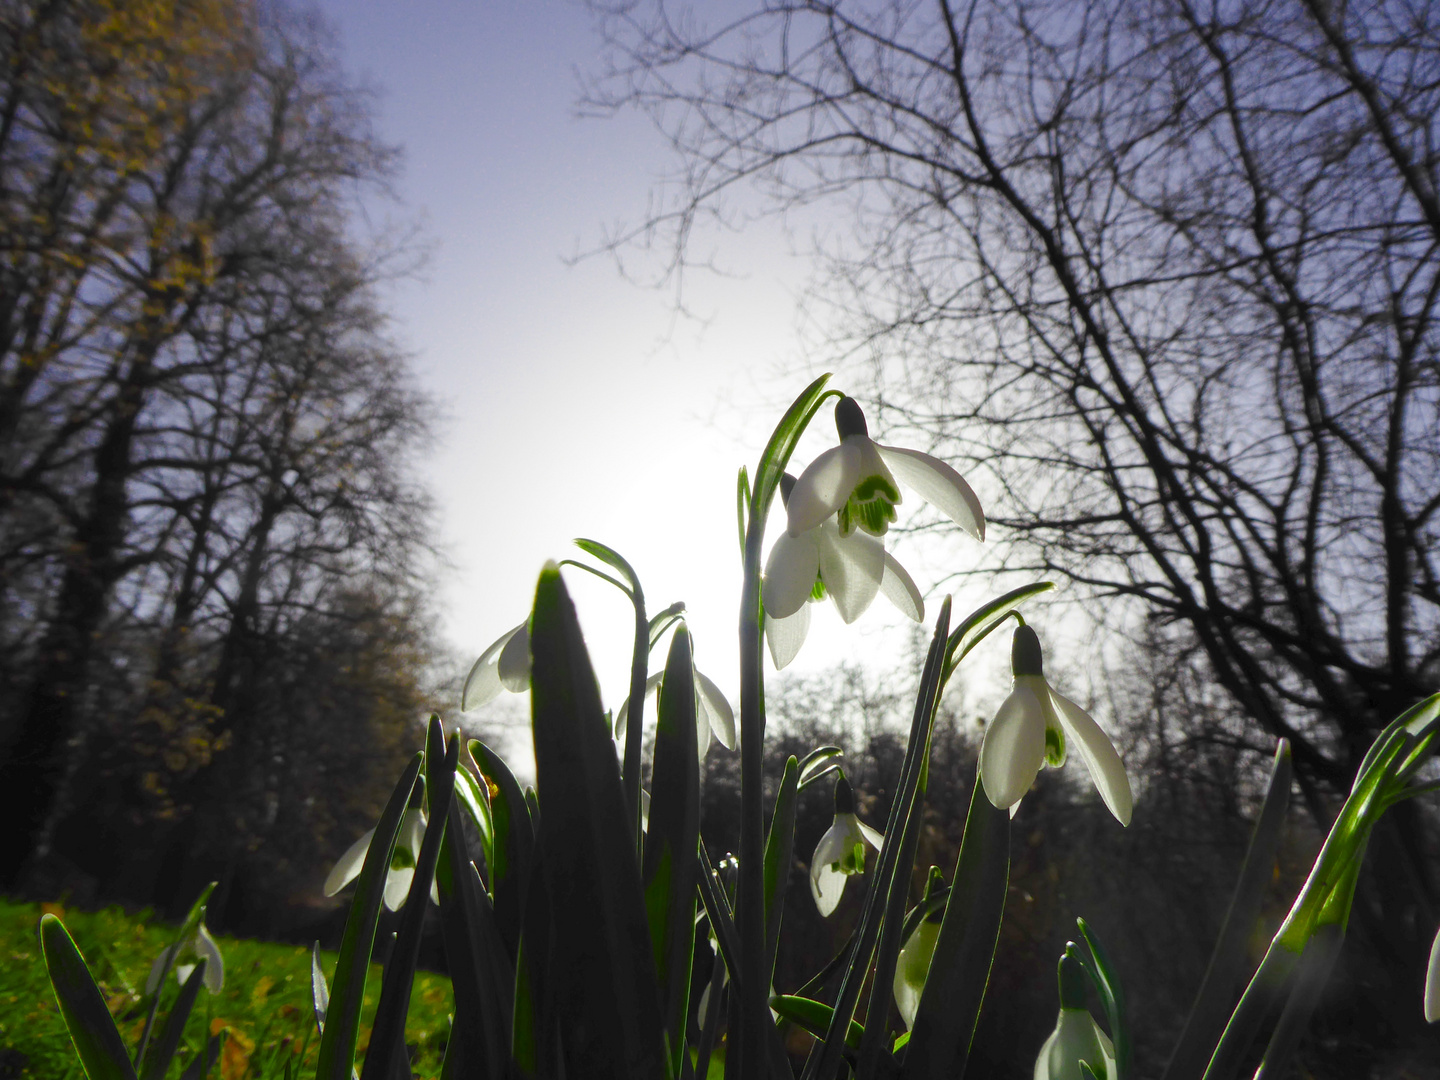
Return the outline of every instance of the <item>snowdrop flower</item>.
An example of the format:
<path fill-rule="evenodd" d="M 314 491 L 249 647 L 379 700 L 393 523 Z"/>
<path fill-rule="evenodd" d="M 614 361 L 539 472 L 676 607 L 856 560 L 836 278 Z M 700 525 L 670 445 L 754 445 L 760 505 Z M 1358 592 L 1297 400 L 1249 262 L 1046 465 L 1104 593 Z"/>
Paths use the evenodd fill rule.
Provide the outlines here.
<path fill-rule="evenodd" d="M 883 835 L 856 818 L 853 790 L 842 772 L 836 782 L 834 793 L 835 812 L 832 825 L 818 843 L 810 863 L 810 882 L 812 895 L 822 916 L 830 915 L 838 905 L 849 875 L 864 874 L 866 846 L 878 852 L 883 843 Z"/>
<path fill-rule="evenodd" d="M 921 922 L 907 940 L 899 955 L 893 983 L 893 990 L 896 1004 L 908 1031 L 912 1027 L 939 936 L 943 908 Z"/>
<path fill-rule="evenodd" d="M 719 688 L 706 676 L 697 669 L 693 669 L 696 705 L 697 748 L 699 755 L 703 760 L 713 737 L 728 749 L 733 749 L 736 740 L 735 723 L 733 709 Z M 615 724 L 614 738 L 623 742 L 628 725 L 628 713 L 629 697 L 621 705 Z M 647 700 L 658 695 L 663 672 L 648 677 L 644 688 Z"/>
<path fill-rule="evenodd" d="M 420 809 L 411 807 L 404 812 L 393 851 L 384 889 L 384 903 L 392 911 L 398 910 L 406 900 L 410 889 L 426 825 L 426 817 Z M 339 859 L 324 883 L 323 892 L 326 897 L 334 895 L 359 875 L 375 831 L 371 829 L 354 843 Z M 438 904 L 438 893 L 432 880 L 430 891 L 432 900 Z"/>
<path fill-rule="evenodd" d="M 165 964 L 174 954 L 173 972 L 182 984 L 189 978 L 199 960 L 207 961 L 202 983 L 209 993 L 216 994 L 223 988 L 224 974 L 223 958 L 218 946 L 205 927 L 203 920 L 197 925 L 195 932 L 185 940 L 163 950 L 152 965 L 145 984 L 145 993 L 152 996 L 159 987 Z"/>
<path fill-rule="evenodd" d="M 1079 962 L 1068 955 L 1061 958 L 1059 970 L 1061 1008 L 1056 1027 L 1041 1048 L 1033 1073 L 1034 1080 L 1085 1080 L 1079 1064 L 1083 1061 L 1098 1080 L 1114 1080 L 1116 1073 L 1116 1060 L 1112 1042 L 1098 1026 L 1085 1006 L 1085 974 Z"/>
<path fill-rule="evenodd" d="M 523 623 L 504 634 L 486 649 L 475 662 L 467 676 L 462 690 L 461 711 L 468 711 L 484 705 L 497 698 L 503 689 L 518 694 L 528 689 L 530 680 L 530 646 L 527 622 Z"/>
<path fill-rule="evenodd" d="M 945 912 L 945 906 L 937 903 L 934 909 L 925 916 L 907 938 L 899 954 L 892 985 L 895 1002 L 907 1030 L 913 1029 L 915 1017 L 935 950 Z M 928 904 L 944 886 L 943 877 L 938 867 L 931 865 L 922 905 Z"/>
<path fill-rule="evenodd" d="M 944 462 L 923 452 L 881 445 L 870 440 L 862 409 L 852 398 L 843 397 L 835 407 L 835 418 L 841 444 L 823 453 L 800 475 L 787 506 L 789 534 L 796 537 L 818 526 L 827 518 L 835 514 L 840 535 L 849 537 L 857 527 L 874 536 L 883 536 L 896 518 L 895 507 L 901 500 L 897 478 L 975 537 L 983 542 L 985 527 L 983 511 L 974 492 L 957 471 Z"/>
<path fill-rule="evenodd" d="M 1424 991 L 1424 1015 L 1427 1022 L 1434 1023 L 1440 1020 L 1440 931 L 1437 931 L 1430 954 Z"/>
<path fill-rule="evenodd" d="M 818 526 L 796 536 L 786 531 L 774 545 L 767 560 L 762 588 L 767 642 L 777 671 L 793 660 L 807 636 L 810 623 L 809 603 L 831 598 L 845 623 L 852 623 L 866 611 L 878 593 L 883 592 L 902 613 L 919 622 L 924 620 L 924 603 L 916 583 L 877 538 L 858 531 L 844 536 L 834 517 L 826 517 Z M 787 504 L 798 481 L 787 473 L 781 480 L 781 495 Z"/>
<path fill-rule="evenodd" d="M 1044 677 L 1042 655 L 1037 635 L 1029 626 L 1020 626 L 1014 633 L 1012 652 L 1013 688 L 986 731 L 980 757 L 981 780 L 987 796 L 995 807 L 1014 810 L 1042 768 L 1063 766 L 1072 740 L 1106 806 L 1122 825 L 1129 825 L 1134 800 L 1124 766 L 1111 741 L 1087 712 L 1051 688 Z"/>

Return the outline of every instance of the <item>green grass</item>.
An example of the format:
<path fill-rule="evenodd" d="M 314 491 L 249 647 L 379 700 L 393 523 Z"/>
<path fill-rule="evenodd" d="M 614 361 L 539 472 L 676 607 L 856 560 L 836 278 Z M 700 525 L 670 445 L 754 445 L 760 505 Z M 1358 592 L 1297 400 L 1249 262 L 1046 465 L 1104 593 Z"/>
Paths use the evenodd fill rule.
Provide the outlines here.
<path fill-rule="evenodd" d="M 172 939 L 176 928 L 158 921 L 147 911 L 132 916 L 115 907 L 92 913 L 0 900 L 0 1080 L 84 1080 L 48 981 L 36 931 L 42 910 L 59 915 L 85 958 L 133 1054 L 145 1020 L 139 1002 L 151 964 Z M 225 987 L 213 999 L 203 990 L 187 1028 L 179 1065 L 171 1065 L 172 1079 L 200 1047 L 206 1033 L 227 1029 L 226 1051 L 219 1068 L 210 1074 L 223 1080 L 254 1080 L 283 1075 L 285 1056 L 298 1057 L 308 1032 L 313 1035 L 309 951 L 302 947 L 217 937 L 225 962 Z M 427 972 L 417 972 L 406 1031 L 415 1075 L 437 1077 L 453 1009 L 449 979 Z M 365 1000 L 369 1011 L 379 998 L 379 967 L 372 967 Z M 172 975 L 161 999 L 162 1017 L 179 989 Z M 300 1077 L 309 1075 L 318 1042 L 311 1036 Z M 334 953 L 323 956 L 327 978 L 333 973 Z M 362 1027 L 359 1046 L 363 1052 L 369 1037 L 369 1024 Z"/>

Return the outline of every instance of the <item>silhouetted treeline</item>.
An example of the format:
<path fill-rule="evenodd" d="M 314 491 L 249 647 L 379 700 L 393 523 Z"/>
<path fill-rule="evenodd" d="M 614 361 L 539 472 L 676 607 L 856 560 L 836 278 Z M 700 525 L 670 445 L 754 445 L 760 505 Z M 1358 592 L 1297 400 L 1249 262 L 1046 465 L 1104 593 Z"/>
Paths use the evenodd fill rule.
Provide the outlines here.
<path fill-rule="evenodd" d="M 265 925 L 271 907 L 316 887 L 320 858 L 367 828 L 413 741 L 430 653 L 422 602 L 429 506 L 409 467 L 426 436 L 426 409 L 377 304 L 375 286 L 414 263 L 404 238 L 365 234 L 354 211 L 362 199 L 383 198 L 397 155 L 372 132 L 369 98 L 344 79 L 323 29 L 277 4 L 222 0 L 0 1 L 0 809 L 0 888 L 67 889 L 184 909 L 206 879 L 223 882 L 212 909 L 219 924 Z"/>
<path fill-rule="evenodd" d="M 1124 717 L 1125 757 L 1137 794 L 1133 824 L 1122 829 L 1102 804 L 1077 759 L 1060 771 L 1044 770 L 1013 821 L 1009 900 L 969 1070 L 994 1080 L 1026 1080 L 1058 1013 L 1055 965 L 1082 915 L 1098 935 L 1123 979 L 1135 1041 L 1136 1076 L 1159 1076 L 1179 1034 L 1226 913 L 1269 768 L 1270 746 L 1248 745 L 1242 735 L 1254 729 L 1223 709 L 1223 696 L 1190 666 L 1142 649 L 1096 711 Z M 1420 1016 L 1424 956 L 1391 956 L 1360 910 L 1302 1055 L 1307 1074 L 1320 1080 L 1427 1075 L 1440 1065 L 1440 1049 Z M 842 766 L 854 785 L 861 819 L 883 831 L 908 727 L 914 676 L 884 676 L 843 669 L 830 674 L 778 681 L 768 688 L 767 778 L 777 784 L 787 757 L 829 742 L 846 748 Z M 808 884 L 810 854 L 832 820 L 832 782 L 826 778 L 800 796 L 775 991 L 793 994 L 843 946 L 858 919 L 863 888 L 853 881 L 830 919 L 818 915 Z M 939 865 L 951 882 L 983 732 L 982 711 L 946 702 L 934 736 L 926 817 L 911 902 L 920 898 L 927 864 Z M 1252 963 L 1259 959 L 1303 880 L 1322 839 L 1297 798 L 1262 919 L 1252 938 Z M 739 758 L 713 750 L 707 759 L 701 826 L 716 860 L 734 847 Z M 1362 884 L 1356 908 L 1374 907 L 1384 884 L 1371 878 Z M 808 1049 L 809 1036 L 792 1030 L 788 1044 L 797 1063 Z M 820 996 L 833 1001 L 833 984 Z"/>

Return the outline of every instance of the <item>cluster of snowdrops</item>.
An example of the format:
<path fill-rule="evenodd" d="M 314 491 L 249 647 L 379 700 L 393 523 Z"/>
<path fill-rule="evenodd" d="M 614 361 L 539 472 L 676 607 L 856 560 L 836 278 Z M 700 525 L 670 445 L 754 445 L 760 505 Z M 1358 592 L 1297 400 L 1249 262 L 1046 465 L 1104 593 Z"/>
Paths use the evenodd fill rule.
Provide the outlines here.
<path fill-rule="evenodd" d="M 697 667 L 681 603 L 650 613 L 638 575 L 618 552 L 593 540 L 576 541 L 590 561 L 569 558 L 542 571 L 532 613 L 483 652 L 466 679 L 460 708 L 472 711 L 506 691 L 531 691 L 537 785 L 524 789 L 494 749 L 431 722 L 426 746 L 401 778 L 379 823 L 344 854 L 324 886 L 328 896 L 357 881 L 340 956 L 328 978 L 315 953 L 316 1076 L 348 1080 L 354 1066 L 367 966 L 382 904 L 400 912 L 361 1077 L 408 1075 L 403 1022 L 427 904 L 437 904 L 456 1001 L 445 1074 L 491 1077 L 705 1077 L 722 1058 L 726 1077 L 793 1077 L 780 1026 L 797 1024 L 815 1035 L 802 1078 L 963 1076 L 1006 902 L 1011 818 L 1042 768 L 1062 766 L 1073 750 L 1119 824 L 1131 821 L 1132 789 L 1117 749 L 1093 717 L 1047 682 L 1040 639 L 1021 611 L 1051 587 L 1043 581 L 1013 590 L 956 620 L 948 596 L 940 602 L 891 809 L 882 831 L 860 820 L 835 746 L 790 758 L 768 801 L 763 775 L 764 652 L 782 669 L 805 643 L 812 604 L 832 601 L 845 623 L 856 621 L 881 593 L 911 620 L 927 619 L 922 590 L 884 544 L 905 490 L 927 502 L 979 542 L 986 525 L 979 499 L 954 467 L 928 454 L 873 442 L 860 406 L 820 380 L 807 387 L 781 420 L 753 473 L 742 468 L 736 493 L 742 550 L 739 711 Z M 1167 1075 L 1224 1080 L 1253 1065 L 1261 1038 L 1260 1075 L 1281 1075 L 1295 1049 L 1344 936 L 1364 849 L 1376 819 L 1393 803 L 1435 788 L 1424 771 L 1440 728 L 1440 695 L 1399 716 L 1378 738 L 1289 914 L 1243 988 L 1202 986 Z M 949 876 L 932 866 L 923 896 L 911 895 L 936 707 L 948 681 L 979 642 L 1012 623 L 1012 689 L 986 729 L 957 865 Z M 1053 1034 L 1033 1052 L 1035 1080 L 1129 1080 L 1131 1064 L 1122 977 L 1082 918 L 1058 965 L 1059 1015 Z M 772 987 L 799 792 L 816 783 L 833 784 L 835 819 L 808 860 L 812 896 L 822 915 L 833 913 L 849 881 L 864 882 L 862 913 L 847 946 L 805 986 L 783 995 Z M 636 615 L 628 697 L 613 714 L 604 708 L 560 569 L 566 565 L 600 576 L 629 597 Z M 153 1043 L 129 1054 L 85 995 L 86 968 L 56 920 L 42 925 L 56 990 L 89 1075 L 134 1076 L 154 1054 Z M 699 832 L 699 764 L 714 740 L 741 753 L 740 853 L 713 866 Z M 1289 751 L 1282 741 L 1231 911 L 1249 911 L 1268 874 L 1290 790 Z M 222 967 L 204 927 L 203 900 L 157 966 L 186 978 L 166 1029 Z M 833 399 L 838 442 L 793 477 L 790 458 L 809 422 Z M 698 994 L 691 969 L 697 935 L 708 935 L 718 963 Z M 1436 936 L 1423 1003 L 1427 1020 L 1440 1016 L 1440 936 Z M 1247 926 L 1221 931 L 1216 960 L 1234 963 L 1250 934 Z M 784 503 L 785 528 L 765 552 L 766 521 L 776 496 Z M 642 785 L 641 749 L 649 709 L 654 739 L 648 791 Z"/>

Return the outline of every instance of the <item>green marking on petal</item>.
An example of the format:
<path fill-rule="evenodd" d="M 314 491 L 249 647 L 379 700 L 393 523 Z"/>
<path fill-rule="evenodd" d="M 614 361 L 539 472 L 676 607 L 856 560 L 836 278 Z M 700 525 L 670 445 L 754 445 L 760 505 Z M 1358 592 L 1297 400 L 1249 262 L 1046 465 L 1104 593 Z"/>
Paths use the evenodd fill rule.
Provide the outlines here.
<path fill-rule="evenodd" d="M 825 586 L 822 580 L 817 576 L 810 594 L 810 599 L 816 601 L 820 601 L 824 600 L 827 594 Z"/>
<path fill-rule="evenodd" d="M 897 520 L 895 507 L 901 500 L 900 493 L 891 480 L 881 474 L 872 474 L 861 479 L 856 485 L 847 501 L 841 508 L 838 515 L 838 524 L 842 536 L 849 536 L 857 526 L 867 533 L 879 537 L 885 535 L 890 525 Z"/>
<path fill-rule="evenodd" d="M 1057 767 L 1064 764 L 1066 756 L 1066 750 L 1064 733 L 1060 729 L 1047 726 L 1045 733 L 1045 759 L 1048 766 Z"/>
<path fill-rule="evenodd" d="M 412 853 L 407 849 L 397 845 L 393 850 L 390 862 L 391 869 L 400 870 L 414 868 L 416 864 Z"/>

